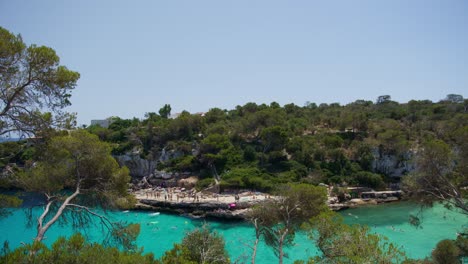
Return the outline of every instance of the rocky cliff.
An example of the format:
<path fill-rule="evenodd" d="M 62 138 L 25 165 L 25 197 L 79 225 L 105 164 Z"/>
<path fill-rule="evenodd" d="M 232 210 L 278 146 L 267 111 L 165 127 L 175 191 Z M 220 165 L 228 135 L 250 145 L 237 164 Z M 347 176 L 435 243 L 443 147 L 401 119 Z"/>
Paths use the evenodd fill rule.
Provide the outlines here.
<path fill-rule="evenodd" d="M 156 160 L 152 160 L 142 159 L 138 153 L 127 154 L 123 155 L 115 156 L 115 158 L 118 162 L 120 166 L 124 166 L 128 167 L 130 171 L 130 175 L 134 178 L 141 178 L 150 176 L 156 170 L 157 162 Z"/>
<path fill-rule="evenodd" d="M 121 166 L 125 166 L 129 168 L 131 177 L 138 179 L 145 177 L 149 179 L 160 179 L 164 180 L 171 179 L 178 176 L 180 173 L 170 173 L 163 171 L 157 171 L 157 164 L 160 162 L 165 162 L 175 158 L 180 157 L 184 153 L 173 150 L 167 152 L 164 148 L 159 154 L 158 158 L 154 160 L 142 159 L 139 153 L 130 153 L 123 155 L 115 156 L 116 159 Z M 373 151 L 374 159 L 372 165 L 373 171 L 379 173 L 387 175 L 391 177 L 400 177 L 415 169 L 412 159 L 414 154 L 411 151 L 401 155 L 392 155 L 379 153 L 377 149 Z"/>
<path fill-rule="evenodd" d="M 409 151 L 401 155 L 396 155 L 380 154 L 376 149 L 373 154 L 374 156 L 374 160 L 372 165 L 373 171 L 379 173 L 387 175 L 391 177 L 400 177 L 414 170 L 415 168 L 414 164 L 412 159 L 415 153 Z"/>

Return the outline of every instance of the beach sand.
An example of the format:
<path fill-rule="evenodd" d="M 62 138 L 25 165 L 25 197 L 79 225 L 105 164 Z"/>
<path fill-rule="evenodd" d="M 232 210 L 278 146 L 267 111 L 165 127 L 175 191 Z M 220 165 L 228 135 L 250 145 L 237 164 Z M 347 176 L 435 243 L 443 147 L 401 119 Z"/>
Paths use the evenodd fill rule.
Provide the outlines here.
<path fill-rule="evenodd" d="M 139 200 L 143 199 L 160 201 L 177 202 L 185 202 L 208 203 L 219 203 L 230 204 L 236 202 L 235 194 L 209 194 L 200 192 L 196 193 L 198 199 L 194 199 L 194 197 L 189 197 L 189 191 L 182 191 L 176 188 L 168 188 L 166 189 L 156 190 L 148 189 L 144 189 L 133 192 L 137 199 Z M 271 196 L 269 194 L 259 193 L 244 192 L 239 194 L 239 202 L 256 201 L 260 201 L 266 199 Z"/>

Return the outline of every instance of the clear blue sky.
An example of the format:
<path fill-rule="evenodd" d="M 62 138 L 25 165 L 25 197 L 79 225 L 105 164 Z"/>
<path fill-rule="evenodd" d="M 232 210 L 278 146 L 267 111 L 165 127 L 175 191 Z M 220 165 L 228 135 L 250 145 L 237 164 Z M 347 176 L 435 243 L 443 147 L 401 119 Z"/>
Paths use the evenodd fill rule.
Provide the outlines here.
<path fill-rule="evenodd" d="M 379 95 L 390 94 L 395 101 L 404 102 L 413 99 L 438 101 L 450 93 L 468 95 L 468 1 L 454 0 L 328 1 L 310 1 L 238 0 L 234 1 L 174 0 L 123 1 L 109 0 L 50 1 L 0 0 L 0 25 L 15 33 L 21 33 L 25 42 L 49 46 L 57 51 L 63 64 L 81 73 L 81 78 L 73 94 L 71 111 L 77 112 L 79 124 L 89 124 L 90 119 L 98 119 L 116 115 L 124 118 L 143 117 L 145 112 L 156 112 L 165 103 L 171 104 L 174 113 L 185 109 L 191 112 L 205 111 L 214 107 L 230 109 L 247 102 L 268 103 L 275 101 L 281 104 L 292 103 L 302 105 L 307 101 L 322 103 L 338 102 L 344 104 L 360 99 L 375 100 Z"/>

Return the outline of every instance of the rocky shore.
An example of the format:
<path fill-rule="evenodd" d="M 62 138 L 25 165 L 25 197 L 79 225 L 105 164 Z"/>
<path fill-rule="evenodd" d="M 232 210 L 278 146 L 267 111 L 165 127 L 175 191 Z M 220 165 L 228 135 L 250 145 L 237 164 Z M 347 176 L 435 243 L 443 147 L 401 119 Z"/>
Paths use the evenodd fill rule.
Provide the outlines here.
<path fill-rule="evenodd" d="M 136 210 L 144 210 L 171 213 L 180 215 L 184 215 L 193 218 L 203 218 L 221 220 L 228 220 L 237 221 L 246 220 L 247 214 L 251 207 L 266 199 L 275 199 L 267 194 L 249 193 L 248 192 L 236 195 L 228 194 L 221 195 L 215 194 L 195 194 L 188 197 L 173 190 L 173 194 L 169 195 L 167 192 L 163 194 L 155 194 L 154 191 L 143 190 L 135 193 L 139 202 L 136 206 Z M 399 200 L 399 198 L 393 197 L 388 197 L 384 198 L 354 199 L 340 203 L 336 202 L 334 203 L 328 202 L 330 209 L 338 211 L 350 208 L 381 203 L 394 202 Z"/>
<path fill-rule="evenodd" d="M 268 194 L 247 192 L 236 194 L 195 193 L 188 192 L 182 188 L 153 189 L 140 190 L 134 193 L 139 202 L 136 206 L 136 210 L 147 210 L 185 215 L 194 218 L 208 218 L 222 220 L 246 220 L 246 214 L 252 206 L 266 199 L 272 199 Z"/>
<path fill-rule="evenodd" d="M 247 211 L 257 202 L 237 202 L 235 208 L 229 208 L 229 205 L 224 203 L 208 202 L 170 202 L 147 199 L 141 199 L 135 209 L 142 210 L 147 210 L 172 213 L 188 216 L 192 218 L 208 218 L 222 220 L 245 220 Z"/>

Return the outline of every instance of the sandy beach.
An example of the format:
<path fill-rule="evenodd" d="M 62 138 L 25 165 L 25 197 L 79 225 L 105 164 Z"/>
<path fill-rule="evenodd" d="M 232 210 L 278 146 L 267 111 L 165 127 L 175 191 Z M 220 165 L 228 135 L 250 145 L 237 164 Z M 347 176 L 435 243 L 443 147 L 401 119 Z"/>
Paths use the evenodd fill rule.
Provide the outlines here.
<path fill-rule="evenodd" d="M 230 204 L 236 202 L 236 194 L 219 194 L 209 193 L 195 192 L 191 190 L 186 190 L 182 188 L 165 188 L 153 189 L 149 188 L 147 189 L 143 189 L 133 192 L 138 200 L 147 199 L 147 200 L 164 201 L 175 203 L 181 202 L 202 203 L 221 203 Z M 237 194 L 238 198 L 237 202 L 260 201 L 271 197 L 269 194 L 248 192 L 245 192 Z"/>

